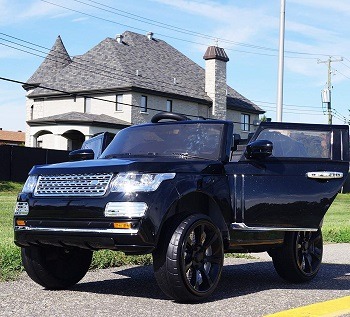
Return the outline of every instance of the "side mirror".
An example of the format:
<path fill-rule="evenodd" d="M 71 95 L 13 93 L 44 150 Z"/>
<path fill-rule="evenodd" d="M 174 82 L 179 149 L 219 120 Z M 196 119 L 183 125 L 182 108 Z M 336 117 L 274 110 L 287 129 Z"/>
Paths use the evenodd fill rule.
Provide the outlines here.
<path fill-rule="evenodd" d="M 268 157 L 272 155 L 273 145 L 274 144 L 270 141 L 266 140 L 257 140 L 248 144 L 247 146 L 244 154 L 246 158 L 251 159 L 263 159 Z"/>
<path fill-rule="evenodd" d="M 91 149 L 80 149 L 72 151 L 69 154 L 69 160 L 72 161 L 76 161 L 89 160 L 94 159 L 94 151 Z"/>

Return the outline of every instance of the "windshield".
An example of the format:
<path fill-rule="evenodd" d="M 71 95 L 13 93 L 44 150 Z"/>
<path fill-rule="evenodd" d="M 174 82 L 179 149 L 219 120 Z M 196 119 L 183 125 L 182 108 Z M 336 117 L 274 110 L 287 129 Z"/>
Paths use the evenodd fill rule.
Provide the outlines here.
<path fill-rule="evenodd" d="M 223 130 L 223 123 L 207 123 L 203 123 L 171 124 L 167 123 L 163 124 L 145 125 L 135 126 L 121 130 L 102 154 L 100 158 L 108 158 L 122 156 L 160 156 L 193 157 L 207 159 L 213 159 L 217 160 L 220 156 Z"/>

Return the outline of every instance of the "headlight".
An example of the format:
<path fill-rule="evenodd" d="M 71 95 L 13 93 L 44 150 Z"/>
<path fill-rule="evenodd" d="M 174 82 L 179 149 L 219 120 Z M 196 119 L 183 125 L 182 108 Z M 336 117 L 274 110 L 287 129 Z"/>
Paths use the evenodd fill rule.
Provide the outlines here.
<path fill-rule="evenodd" d="M 36 186 L 37 182 L 38 176 L 34 175 L 32 175 L 28 177 L 23 187 L 22 192 L 25 193 L 33 193 L 34 190 Z"/>
<path fill-rule="evenodd" d="M 175 173 L 148 174 L 130 173 L 120 173 L 111 183 L 111 192 L 148 192 L 157 190 L 162 181 L 172 179 L 175 177 Z"/>

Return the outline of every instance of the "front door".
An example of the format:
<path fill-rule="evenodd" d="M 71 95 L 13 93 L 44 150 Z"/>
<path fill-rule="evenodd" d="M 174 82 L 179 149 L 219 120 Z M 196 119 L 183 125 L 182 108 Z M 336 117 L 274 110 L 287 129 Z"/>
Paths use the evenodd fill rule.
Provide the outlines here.
<path fill-rule="evenodd" d="M 326 212 L 344 183 L 349 167 L 349 155 L 348 126 L 309 125 L 278 123 L 262 123 L 250 142 L 261 140 L 270 140 L 273 144 L 272 156 L 247 159 L 243 154 L 237 162 L 231 162 L 226 165 L 226 172 L 230 180 L 233 215 L 233 227 L 242 228 L 252 228 L 266 230 L 274 228 L 285 229 L 317 229 L 321 222 Z"/>

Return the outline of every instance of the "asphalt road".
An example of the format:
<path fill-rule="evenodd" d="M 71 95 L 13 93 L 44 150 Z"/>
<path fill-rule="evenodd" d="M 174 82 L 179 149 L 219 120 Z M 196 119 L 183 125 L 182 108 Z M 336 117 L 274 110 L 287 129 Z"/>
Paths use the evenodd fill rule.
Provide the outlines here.
<path fill-rule="evenodd" d="M 262 316 L 275 312 L 350 295 L 350 244 L 325 245 L 323 265 L 317 277 L 311 282 L 307 284 L 297 285 L 290 284 L 281 280 L 275 272 L 271 261 L 267 254 L 252 254 L 257 259 L 238 259 L 230 258 L 226 259 L 221 280 L 217 290 L 207 302 L 196 304 L 178 304 L 169 299 L 160 291 L 153 276 L 152 267 L 124 267 L 100 270 L 89 272 L 83 280 L 70 290 L 60 291 L 49 291 L 34 283 L 24 273 L 18 281 L 0 283 L 0 316 L 75 316 L 93 317 L 106 316 L 217 316 Z"/>

